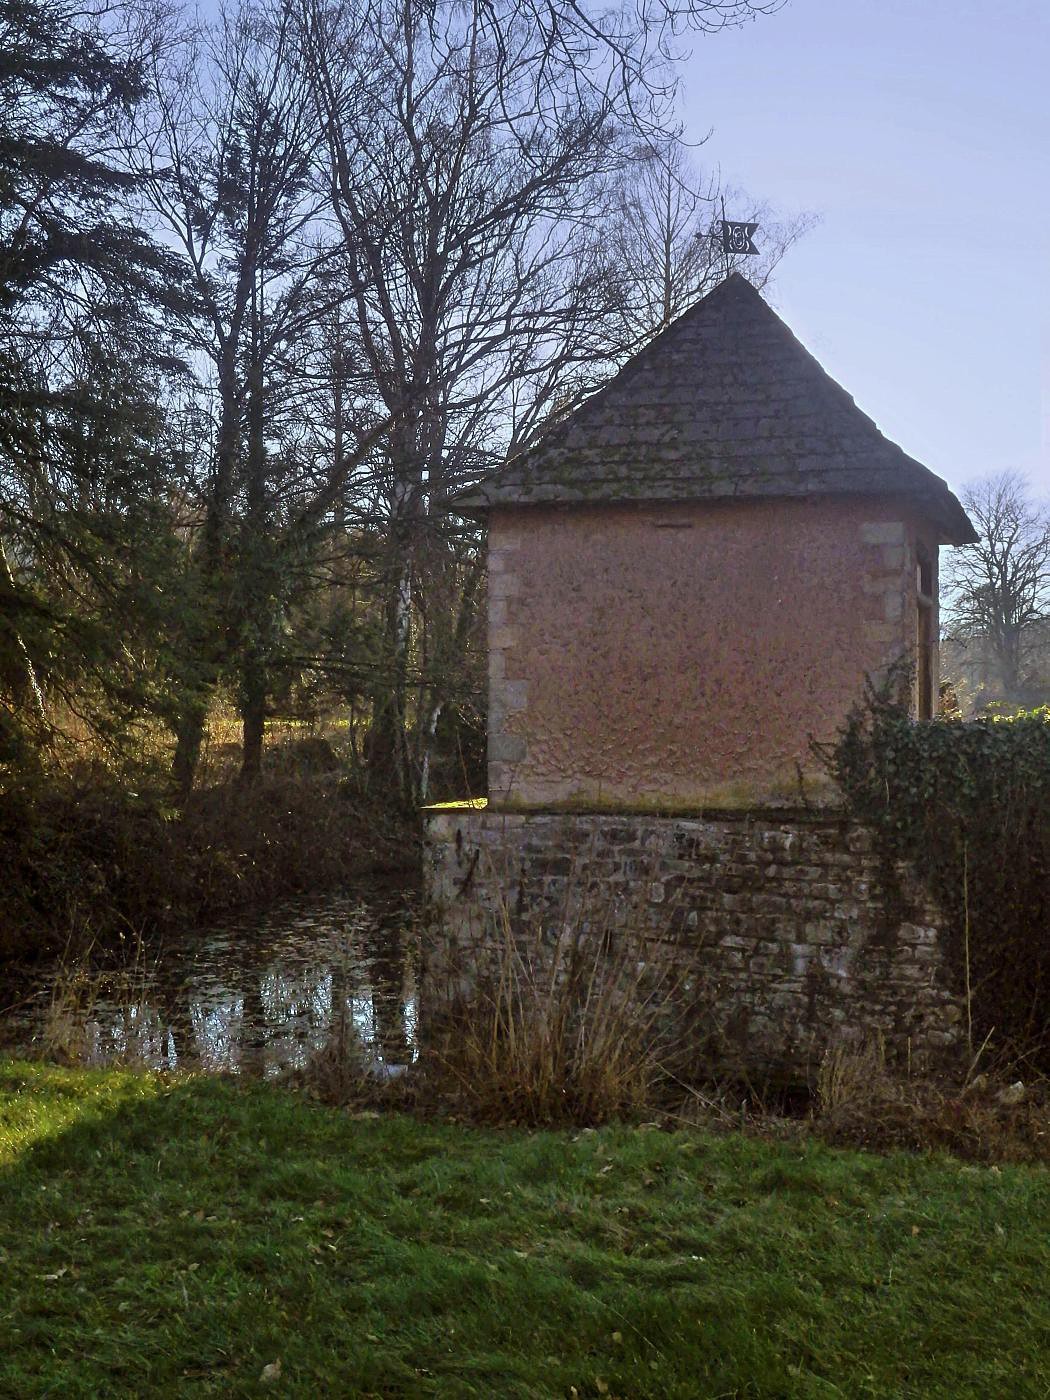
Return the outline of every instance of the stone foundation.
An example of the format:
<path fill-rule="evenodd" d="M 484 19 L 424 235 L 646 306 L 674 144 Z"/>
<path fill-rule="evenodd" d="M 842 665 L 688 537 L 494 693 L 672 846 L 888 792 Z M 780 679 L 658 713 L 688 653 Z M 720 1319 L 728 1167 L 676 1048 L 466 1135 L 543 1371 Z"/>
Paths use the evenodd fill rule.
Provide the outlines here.
<path fill-rule="evenodd" d="M 704 1027 L 704 1069 L 791 1082 L 811 1082 L 827 1047 L 882 1038 L 888 1056 L 927 1070 L 959 1057 L 964 1041 L 961 1004 L 947 971 L 945 921 L 901 866 L 886 867 L 867 831 L 834 814 L 729 812 L 686 818 L 633 815 L 504 814 L 483 809 L 451 808 L 426 813 L 426 887 L 435 915 L 427 938 L 421 998 L 424 1021 L 454 1011 L 489 970 L 506 928 L 542 947 L 555 947 L 559 931 L 571 926 L 607 940 L 624 928 L 641 940 L 654 965 L 680 968 Z"/>

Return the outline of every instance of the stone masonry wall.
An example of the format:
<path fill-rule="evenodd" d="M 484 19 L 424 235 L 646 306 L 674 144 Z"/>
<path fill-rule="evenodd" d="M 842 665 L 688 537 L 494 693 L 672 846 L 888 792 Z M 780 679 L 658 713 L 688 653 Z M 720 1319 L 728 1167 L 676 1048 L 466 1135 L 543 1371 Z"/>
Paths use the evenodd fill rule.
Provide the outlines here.
<path fill-rule="evenodd" d="M 867 832 L 836 815 L 729 813 L 687 819 L 646 815 L 512 814 L 459 808 L 427 813 L 426 884 L 435 914 L 427 940 L 422 998 L 423 1021 L 454 1009 L 491 965 L 502 927 L 549 947 L 560 925 L 589 920 L 595 936 L 624 921 L 643 932 L 648 957 L 687 969 L 716 1068 L 785 1081 L 810 1081 L 828 1046 L 882 1037 L 889 1055 L 921 1068 L 934 1067 L 962 1053 L 962 1012 L 946 968 L 944 920 L 900 867 L 887 871 Z"/>

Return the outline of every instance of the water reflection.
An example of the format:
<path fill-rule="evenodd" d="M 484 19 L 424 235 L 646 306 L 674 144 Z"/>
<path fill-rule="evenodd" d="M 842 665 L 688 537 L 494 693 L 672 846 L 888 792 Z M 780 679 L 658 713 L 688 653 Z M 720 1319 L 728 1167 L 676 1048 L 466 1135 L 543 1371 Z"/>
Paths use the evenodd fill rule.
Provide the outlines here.
<path fill-rule="evenodd" d="M 131 1059 L 159 1069 L 198 1067 L 217 1072 L 250 1073 L 271 1077 L 302 1067 L 327 1044 L 339 1025 L 351 1025 L 366 1052 L 381 1068 L 408 1065 L 416 1054 L 416 949 L 406 904 L 363 903 L 360 896 L 341 895 L 287 905 L 145 950 L 132 971 L 94 983 L 55 1006 L 58 969 L 36 969 L 17 1009 L 7 1015 L 0 1031 L 8 1047 L 45 1048 L 48 1037 L 76 1041 L 81 1057 L 96 1065 Z"/>

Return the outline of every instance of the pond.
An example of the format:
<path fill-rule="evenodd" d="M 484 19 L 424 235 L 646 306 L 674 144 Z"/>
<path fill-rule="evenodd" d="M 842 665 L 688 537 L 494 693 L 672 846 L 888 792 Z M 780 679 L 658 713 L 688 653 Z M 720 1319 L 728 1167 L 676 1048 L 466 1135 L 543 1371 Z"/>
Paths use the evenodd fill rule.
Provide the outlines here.
<path fill-rule="evenodd" d="M 274 1077 L 304 1066 L 336 1036 L 352 1031 L 380 1073 L 397 1074 L 416 1054 L 418 940 L 409 898 L 342 893 L 279 904 L 260 914 L 240 916 L 213 927 L 129 949 L 120 968 L 101 971 L 82 965 L 42 964 L 6 983 L 0 1037 L 6 1051 L 67 1054 L 94 1066 L 127 1061 L 160 1069 L 191 1068 Z"/>

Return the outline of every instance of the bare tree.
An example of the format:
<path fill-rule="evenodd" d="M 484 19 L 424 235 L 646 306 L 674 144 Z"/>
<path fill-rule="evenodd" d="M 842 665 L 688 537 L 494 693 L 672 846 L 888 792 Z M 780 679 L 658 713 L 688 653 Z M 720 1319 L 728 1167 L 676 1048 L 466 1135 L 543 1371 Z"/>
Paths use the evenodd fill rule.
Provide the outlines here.
<path fill-rule="evenodd" d="M 575 370 L 596 360 L 602 318 L 612 307 L 593 235 L 606 179 L 626 158 L 614 101 L 591 91 L 574 96 L 567 71 L 552 89 L 552 46 L 519 8 L 420 7 L 411 0 L 373 0 L 364 7 L 308 13 L 307 44 L 316 101 L 326 138 L 332 209 L 338 228 L 348 311 L 346 335 L 359 370 L 353 393 L 399 424 L 376 457 L 374 479 L 357 503 L 359 518 L 379 527 L 385 546 L 377 564 L 384 642 L 376 679 L 371 743 L 374 764 L 387 781 L 393 775 L 405 796 L 418 796 L 428 767 L 426 750 L 446 699 L 439 683 L 470 626 L 481 572 L 471 534 L 447 514 L 453 490 L 497 462 L 541 422 L 555 396 L 564 397 Z M 421 674 L 412 705 L 408 675 Z"/>
<path fill-rule="evenodd" d="M 716 29 L 777 7 L 752 0 L 663 0 L 614 13 L 568 0 L 335 0 L 233 0 L 210 26 L 164 37 L 158 48 L 149 121 L 137 120 L 125 150 L 156 226 L 176 248 L 195 299 L 180 324 L 214 422 L 210 454 L 186 484 L 185 499 L 196 506 L 189 555 L 197 606 L 188 610 L 177 647 L 193 659 L 175 716 L 175 775 L 183 792 L 192 782 L 209 705 L 220 681 L 236 681 L 244 726 L 244 776 L 258 772 L 268 697 L 294 590 L 318 544 L 340 530 L 368 555 L 382 642 L 371 664 L 371 751 L 377 773 L 411 799 L 425 793 L 435 735 L 456 694 L 466 694 L 461 657 L 474 628 L 482 576 L 475 528 L 448 510 L 453 492 L 530 440 L 552 415 L 570 410 L 608 370 L 623 293 L 601 246 L 622 177 L 639 150 L 666 140 L 675 28 Z"/>
<path fill-rule="evenodd" d="M 948 611 L 948 631 L 953 638 L 983 648 L 1005 701 L 1025 704 L 1029 667 L 1028 645 L 1034 625 L 1050 613 L 1050 511 L 1033 500 L 1027 478 L 1016 472 L 1006 471 L 977 482 L 964 491 L 961 498 L 980 536 L 978 543 L 956 550 L 950 566 L 951 599 Z"/>
<path fill-rule="evenodd" d="M 448 511 L 453 491 L 528 442 L 553 415 L 569 411 L 608 372 L 622 290 L 601 248 L 622 176 L 642 146 L 667 141 L 666 121 L 675 80 L 671 62 L 677 28 L 714 29 L 775 8 L 776 4 L 666 0 L 610 11 L 569 0 L 437 0 L 347 0 L 334 6 L 302 0 L 303 43 L 327 151 L 332 213 L 339 230 L 347 300 L 347 335 L 358 371 L 355 393 L 399 424 L 375 460 L 375 477 L 356 508 L 385 541 L 378 567 L 384 642 L 376 677 L 371 745 L 375 769 L 412 798 L 425 789 L 431 740 L 449 696 L 448 682 L 473 621 L 481 573 L 473 531 Z"/>
<path fill-rule="evenodd" d="M 157 225 L 176 245 L 195 295 L 181 327 L 213 405 L 214 433 L 210 460 L 192 484 L 199 512 L 192 545 L 198 604 L 181 641 L 197 656 L 196 685 L 187 689 L 176 720 L 175 781 L 184 792 L 192 782 L 213 690 L 224 672 L 236 681 L 243 721 L 243 775 L 250 780 L 259 772 L 271 661 L 287 599 L 287 524 L 295 518 L 297 537 L 306 521 L 301 493 L 288 477 L 296 462 L 281 440 L 297 431 L 298 416 L 290 399 L 300 383 L 301 348 L 325 306 L 317 291 L 328 251 L 318 233 L 317 220 L 325 199 L 311 182 L 319 136 L 303 72 L 297 64 L 289 12 L 284 5 L 241 3 L 221 11 L 212 27 L 177 36 L 156 66 L 150 121 L 137 124 L 129 146 Z M 329 462 L 326 481 L 348 466 Z M 308 511 L 318 512 L 315 492 Z M 351 457 L 358 443 L 345 444 Z"/>

